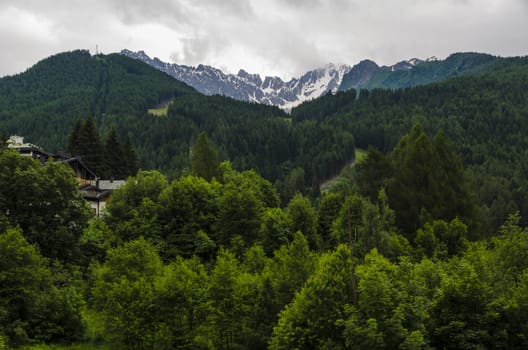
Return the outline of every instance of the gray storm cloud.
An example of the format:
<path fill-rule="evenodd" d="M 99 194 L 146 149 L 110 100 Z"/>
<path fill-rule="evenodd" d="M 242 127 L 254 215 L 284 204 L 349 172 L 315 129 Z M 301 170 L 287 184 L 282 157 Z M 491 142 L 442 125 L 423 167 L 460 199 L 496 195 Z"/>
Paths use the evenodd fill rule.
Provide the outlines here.
<path fill-rule="evenodd" d="M 288 78 L 329 62 L 353 64 L 364 58 L 373 59 L 382 65 L 413 57 L 446 56 L 451 53 L 461 51 L 479 51 L 505 56 L 527 54 L 528 30 L 528 3 L 524 0 L 246 0 L 162 0 L 154 2 L 146 0 L 95 0 L 91 1 L 71 0 L 0 0 L 0 75 L 13 74 L 24 70 L 41 59 L 58 52 L 80 48 L 95 50 L 96 45 L 106 53 L 119 51 L 124 48 L 146 51 L 150 55 L 181 64 L 208 64 L 236 72 L 240 68 L 252 72 Z"/>

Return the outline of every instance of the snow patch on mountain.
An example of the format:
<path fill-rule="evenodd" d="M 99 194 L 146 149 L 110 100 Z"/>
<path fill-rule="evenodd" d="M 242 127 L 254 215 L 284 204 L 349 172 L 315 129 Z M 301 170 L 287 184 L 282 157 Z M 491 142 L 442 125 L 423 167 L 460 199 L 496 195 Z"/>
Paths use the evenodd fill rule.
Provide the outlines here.
<path fill-rule="evenodd" d="M 163 62 L 157 58 L 151 58 L 143 51 L 134 52 L 129 50 L 122 50 L 120 54 L 140 60 L 156 68 L 193 87 L 200 92 L 207 95 L 219 94 L 240 100 L 275 105 L 281 108 L 288 110 L 305 101 L 317 98 L 329 92 L 336 92 L 340 86 L 344 76 L 350 71 L 351 67 L 343 64 L 328 64 L 324 67 L 310 71 L 299 77 L 286 82 L 280 78 L 267 76 L 263 78 L 258 74 L 251 74 L 241 69 L 237 74 L 225 74 L 220 70 L 211 66 L 201 65 L 194 67 Z"/>

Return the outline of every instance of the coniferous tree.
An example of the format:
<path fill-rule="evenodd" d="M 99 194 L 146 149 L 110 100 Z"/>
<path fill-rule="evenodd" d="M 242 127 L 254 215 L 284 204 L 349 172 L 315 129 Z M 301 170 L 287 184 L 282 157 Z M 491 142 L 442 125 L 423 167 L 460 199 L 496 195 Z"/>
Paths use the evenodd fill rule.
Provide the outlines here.
<path fill-rule="evenodd" d="M 436 182 L 439 186 L 438 191 L 440 204 L 438 209 L 437 216 L 446 220 L 450 220 L 456 217 L 462 218 L 465 223 L 471 226 L 472 231 L 484 231 L 482 224 L 485 222 L 477 203 L 476 196 L 471 180 L 466 173 L 461 159 L 454 151 L 448 139 L 444 133 L 440 131 L 433 140 L 433 148 L 435 152 L 435 157 L 439 168 L 436 172 Z M 481 236 L 483 232 L 478 232 Z"/>
<path fill-rule="evenodd" d="M 86 119 L 84 124 L 82 120 L 77 120 L 68 138 L 67 150 L 73 157 L 80 156 L 85 164 L 89 168 L 102 178 L 125 179 L 136 174 L 138 170 L 138 164 L 137 154 L 133 146 L 129 134 L 123 141 L 119 137 L 115 126 L 112 126 L 108 134 L 103 142 L 94 120 L 91 117 Z"/>
<path fill-rule="evenodd" d="M 371 146 L 368 149 L 366 158 L 361 163 L 357 165 L 358 169 L 360 188 L 363 195 L 373 201 L 377 199 L 378 193 L 382 187 L 386 187 L 388 179 L 391 177 L 392 171 L 392 166 L 389 159 L 380 151 Z"/>
<path fill-rule="evenodd" d="M 81 150 L 82 152 L 80 141 L 81 143 L 81 134 L 84 128 L 84 125 L 82 121 L 83 120 L 77 119 L 72 130 L 71 131 L 68 137 L 68 141 L 67 150 L 70 154 L 70 155 L 74 157 L 80 155 Z"/>
<path fill-rule="evenodd" d="M 436 166 L 434 158 L 434 154 L 430 140 L 423 131 L 420 125 L 415 125 L 410 133 L 402 138 L 399 144 L 392 153 L 393 164 L 395 169 L 393 178 L 388 189 L 388 193 L 391 206 L 396 211 L 397 221 L 398 225 L 407 233 L 412 234 L 421 226 L 419 221 L 423 220 L 428 221 L 433 205 L 437 205 L 436 198 L 436 191 L 437 185 L 434 178 L 434 170 Z"/>
<path fill-rule="evenodd" d="M 89 168 L 99 176 L 99 172 L 104 170 L 103 161 L 103 146 L 94 118 L 88 117 L 85 122 L 79 137 L 79 156 L 81 156 L 83 161 L 86 165 Z"/>
<path fill-rule="evenodd" d="M 104 177 L 108 178 L 119 179 L 124 178 L 127 172 L 123 152 L 123 148 L 119 141 L 117 133 L 114 125 L 110 131 L 105 141 L 104 148 L 104 169 L 102 173 Z"/>
<path fill-rule="evenodd" d="M 394 172 L 388 187 L 388 194 L 391 207 L 395 210 L 397 225 L 406 233 L 413 235 L 416 230 L 427 222 L 438 219 L 451 220 L 457 217 L 468 223 L 476 223 L 478 213 L 474 195 L 461 161 L 451 148 L 443 134 L 439 134 L 432 143 L 420 126 L 416 125 L 409 134 L 405 136 L 391 154 Z"/>
<path fill-rule="evenodd" d="M 138 171 L 138 161 L 137 154 L 132 144 L 131 139 L 128 133 L 122 145 L 122 153 L 124 161 L 125 170 L 124 175 L 125 177 L 130 176 L 135 176 Z"/>
<path fill-rule="evenodd" d="M 191 154 L 190 154 L 192 170 L 195 175 L 202 177 L 208 181 L 209 181 L 218 174 L 218 168 L 219 166 L 217 150 L 207 136 L 206 132 L 201 132 L 196 142 L 191 149 Z"/>

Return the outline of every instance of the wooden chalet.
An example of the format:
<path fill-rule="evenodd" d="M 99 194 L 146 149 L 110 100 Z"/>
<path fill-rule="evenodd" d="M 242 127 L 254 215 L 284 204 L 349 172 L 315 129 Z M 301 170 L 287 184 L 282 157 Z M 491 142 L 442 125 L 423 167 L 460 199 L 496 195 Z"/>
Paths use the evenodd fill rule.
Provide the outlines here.
<path fill-rule="evenodd" d="M 77 156 L 79 157 L 75 157 L 64 159 L 59 159 L 55 158 L 56 162 L 64 163 L 70 166 L 70 168 L 74 171 L 77 182 L 81 185 L 96 185 L 98 178 L 95 173 L 91 170 L 82 162 L 81 157 Z"/>
<path fill-rule="evenodd" d="M 99 217 L 104 215 L 104 210 L 109 196 L 113 190 L 118 188 L 124 184 L 126 180 L 100 180 L 94 172 L 86 166 L 80 156 L 74 157 L 64 154 L 54 154 L 46 152 L 39 147 L 35 145 L 23 142 L 23 137 L 14 135 L 7 142 L 9 148 L 15 149 L 19 154 L 37 159 L 44 165 L 50 158 L 55 162 L 67 164 L 73 171 L 84 199 L 89 202 L 95 216 Z"/>

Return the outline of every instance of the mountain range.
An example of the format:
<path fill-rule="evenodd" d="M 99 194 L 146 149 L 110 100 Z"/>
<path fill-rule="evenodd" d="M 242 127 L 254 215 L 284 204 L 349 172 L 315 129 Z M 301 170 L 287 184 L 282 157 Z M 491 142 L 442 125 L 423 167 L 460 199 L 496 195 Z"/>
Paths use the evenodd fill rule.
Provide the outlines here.
<path fill-rule="evenodd" d="M 122 50 L 120 54 L 140 60 L 168 74 L 177 79 L 186 83 L 205 95 L 221 94 L 239 100 L 278 106 L 284 109 L 290 109 L 301 103 L 321 96 L 331 91 L 337 91 L 345 74 L 349 72 L 351 67 L 343 64 L 337 65 L 331 63 L 323 67 L 309 71 L 297 78 L 285 81 L 278 77 L 267 76 L 263 78 L 258 74 L 251 74 L 241 69 L 237 74 L 227 74 L 217 68 L 205 65 L 199 65 L 195 67 L 164 62 L 157 58 L 151 58 L 143 51 L 133 52 L 129 50 Z"/>
<path fill-rule="evenodd" d="M 205 65 L 191 66 L 175 64 L 164 62 L 157 58 L 152 58 L 143 51 L 134 52 L 126 49 L 121 51 L 122 55 L 139 60 L 193 87 L 198 91 L 206 95 L 218 94 L 239 100 L 274 105 L 286 110 L 290 109 L 304 102 L 318 98 L 330 92 L 334 93 L 339 90 L 358 89 L 389 88 L 393 89 L 411 87 L 446 80 L 453 77 L 478 73 L 500 58 L 491 55 L 475 53 L 458 53 L 451 55 L 444 60 L 438 60 L 435 56 L 424 60 L 416 58 L 402 61 L 390 66 L 380 66 L 372 60 L 364 60 L 353 66 L 330 63 L 323 67 L 311 70 L 298 77 L 285 81 L 278 77 L 262 76 L 258 74 L 251 74 L 241 69 L 237 74 L 228 74 L 217 68 Z"/>
<path fill-rule="evenodd" d="M 430 83 L 444 81 L 455 77 L 478 74 L 490 70 L 501 58 L 487 54 L 466 52 L 468 53 L 455 53 L 442 60 L 432 57 L 426 60 L 414 59 L 400 62 L 392 66 L 379 66 L 374 62 L 370 60 L 364 60 L 356 65 L 344 76 L 339 89 L 343 91 L 350 89 L 372 89 L 376 88 L 397 89 L 429 84 Z"/>

